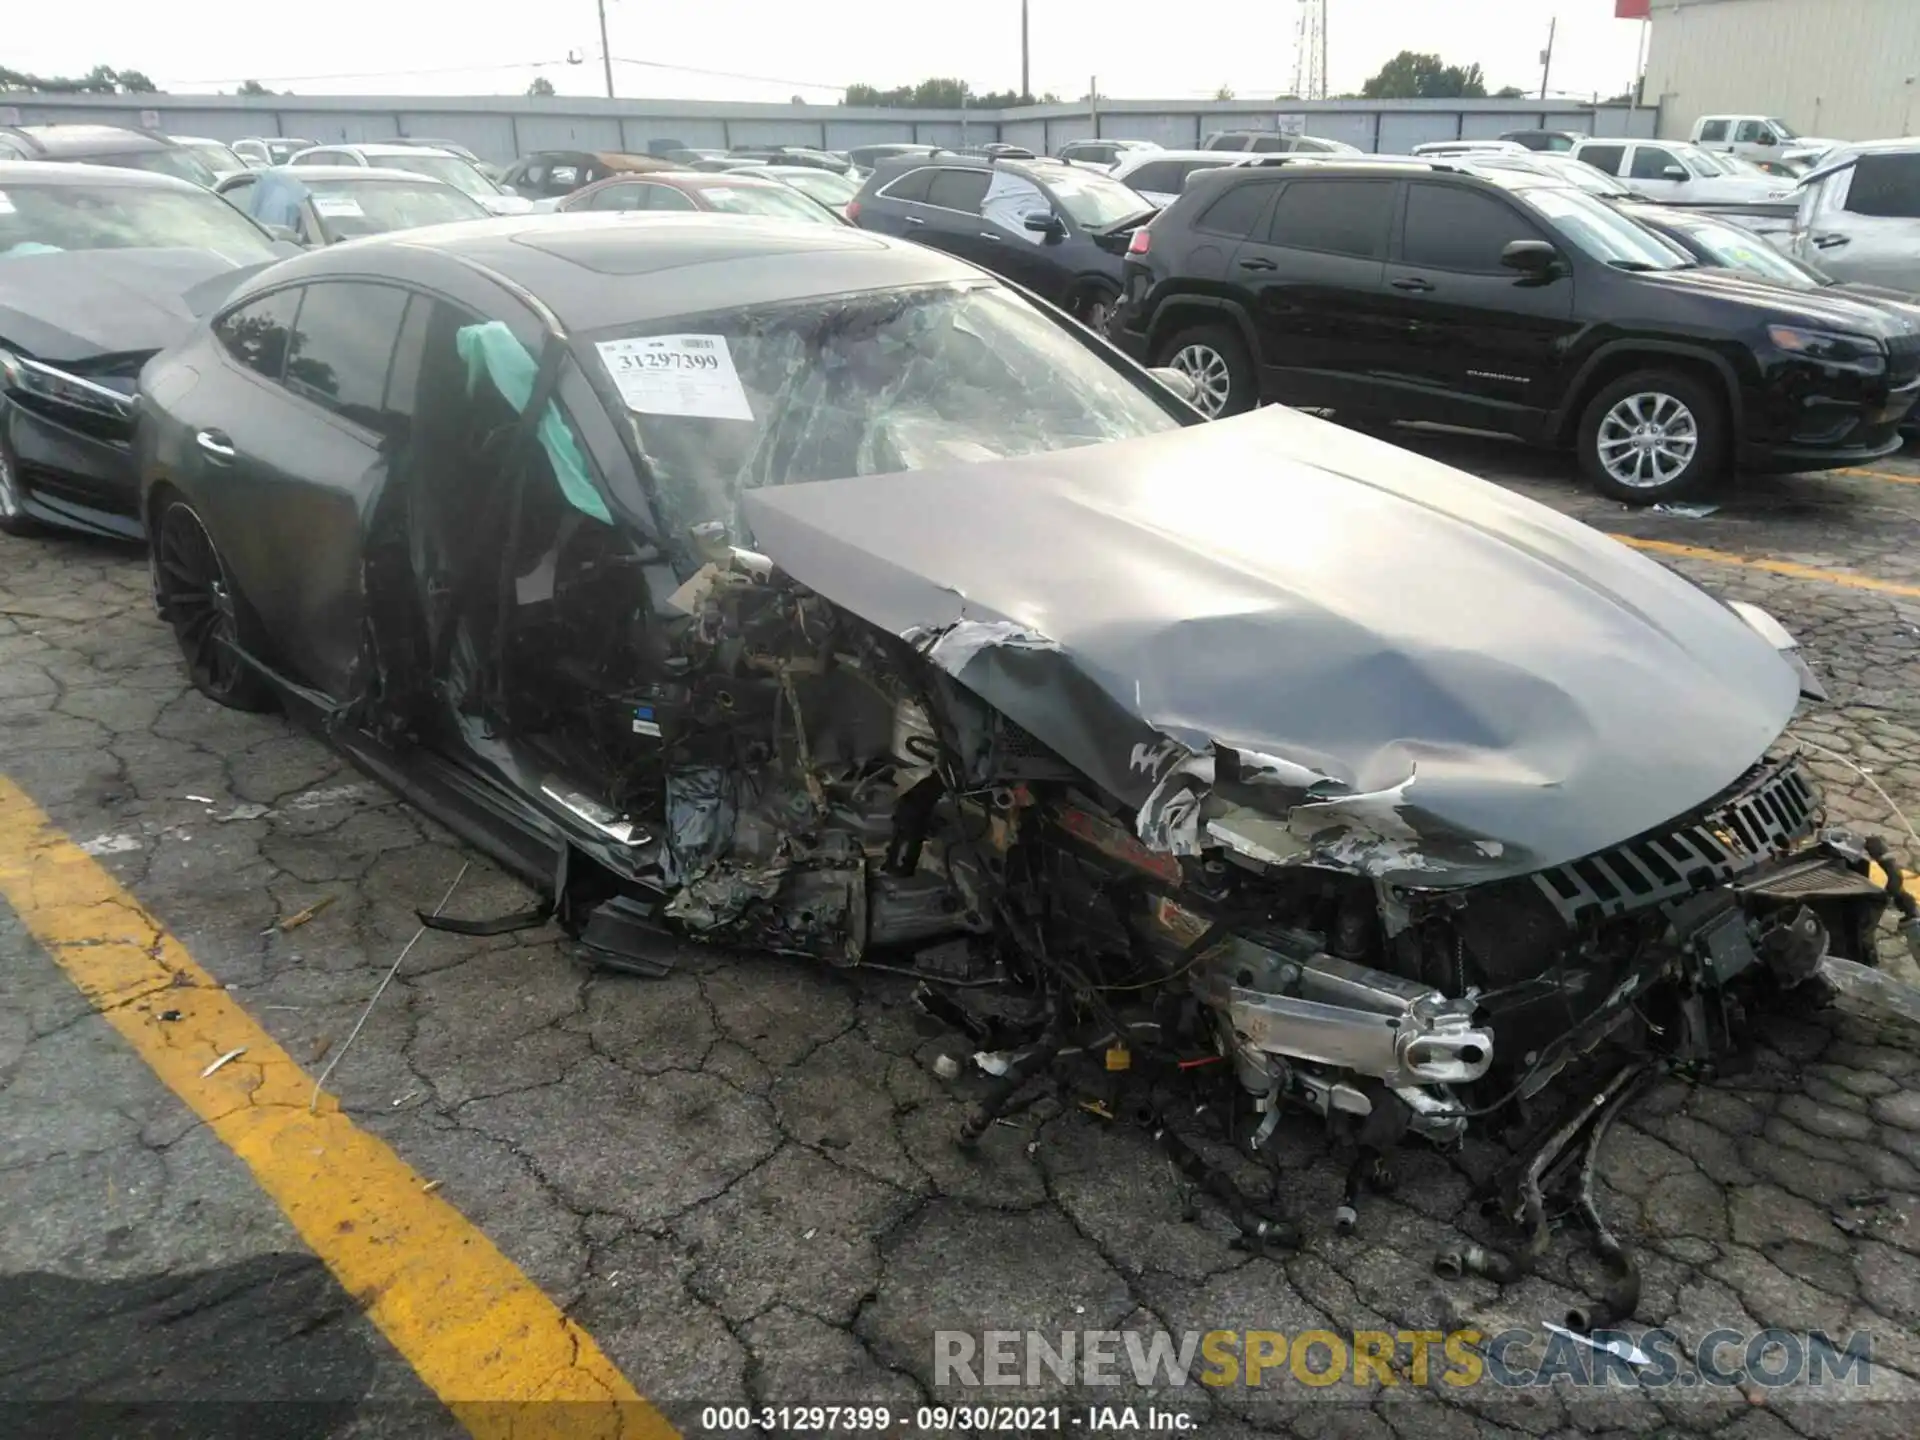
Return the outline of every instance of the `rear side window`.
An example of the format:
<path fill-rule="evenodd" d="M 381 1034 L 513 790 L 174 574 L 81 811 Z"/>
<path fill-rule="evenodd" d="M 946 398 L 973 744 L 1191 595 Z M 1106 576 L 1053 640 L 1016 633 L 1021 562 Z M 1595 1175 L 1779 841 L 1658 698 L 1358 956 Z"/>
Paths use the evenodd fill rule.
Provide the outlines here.
<path fill-rule="evenodd" d="M 220 344 L 236 362 L 267 379 L 281 381 L 301 292 L 299 286 L 278 291 L 230 311 L 215 324 L 214 333 Z"/>
<path fill-rule="evenodd" d="M 637 184 L 618 184 L 597 191 L 590 197 L 587 209 L 599 211 L 630 211 L 648 209 L 648 192 L 654 187 Z"/>
<path fill-rule="evenodd" d="M 1216 168 L 1224 162 L 1216 162 L 1193 160 L 1161 160 L 1142 165 L 1124 177 L 1124 182 L 1135 190 L 1159 193 L 1180 193 L 1189 177 L 1194 171 Z"/>
<path fill-rule="evenodd" d="M 1418 183 L 1409 186 L 1402 259 L 1405 265 L 1469 273 L 1502 274 L 1501 252 L 1513 240 L 1539 238 L 1534 230 L 1502 202 L 1486 194 L 1452 186 Z"/>
<path fill-rule="evenodd" d="M 1701 128 L 1699 140 L 1704 143 L 1719 143 L 1727 141 L 1728 122 L 1724 120 L 1707 121 Z"/>
<path fill-rule="evenodd" d="M 1255 137 L 1250 148 L 1256 152 L 1267 153 L 1292 151 L 1295 147 L 1290 137 L 1277 135 Z"/>
<path fill-rule="evenodd" d="M 1579 150 L 1577 158 L 1584 163 L 1592 165 L 1608 174 L 1618 176 L 1626 148 L 1621 145 L 1588 145 Z"/>
<path fill-rule="evenodd" d="M 943 169 L 935 173 L 928 190 L 927 203 L 934 206 L 969 213 L 978 214 L 990 182 L 990 174 L 985 170 L 965 170 Z"/>
<path fill-rule="evenodd" d="M 1215 234 L 1240 239 L 1251 238 L 1278 186 L 1273 183 L 1249 183 L 1235 186 L 1212 203 L 1196 222 L 1196 228 Z"/>
<path fill-rule="evenodd" d="M 926 203 L 930 186 L 937 172 L 930 168 L 923 167 L 911 171 L 905 175 L 888 183 L 881 192 L 886 198 L 918 203 Z"/>
<path fill-rule="evenodd" d="M 367 428 L 380 430 L 388 377 L 408 296 L 396 287 L 350 282 L 319 282 L 307 286 L 288 351 L 285 380 L 288 389 Z"/>
<path fill-rule="evenodd" d="M 1365 259 L 1384 259 L 1395 183 L 1389 180 L 1296 180 L 1286 187 L 1275 206 L 1268 227 L 1268 240 L 1275 245 Z"/>
<path fill-rule="evenodd" d="M 1909 219 L 1920 218 L 1920 154 L 1869 154 L 1857 161 L 1845 203 L 1846 211 L 1866 216 Z"/>

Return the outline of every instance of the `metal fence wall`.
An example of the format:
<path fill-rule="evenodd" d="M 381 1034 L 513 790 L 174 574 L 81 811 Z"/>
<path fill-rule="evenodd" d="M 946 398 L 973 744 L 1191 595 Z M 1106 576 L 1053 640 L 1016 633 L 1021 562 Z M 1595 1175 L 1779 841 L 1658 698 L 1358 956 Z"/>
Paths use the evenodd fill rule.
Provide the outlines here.
<path fill-rule="evenodd" d="M 290 135 L 321 142 L 370 142 L 401 135 L 451 139 L 498 163 L 548 147 L 645 151 L 653 141 L 672 140 L 694 147 L 786 142 L 838 149 L 893 140 L 952 145 L 1002 140 L 1046 153 L 1068 140 L 1100 135 L 1151 140 L 1172 148 L 1195 147 L 1216 130 L 1290 128 L 1355 144 L 1364 150 L 1395 152 L 1426 140 L 1490 137 L 1508 129 L 1551 128 L 1603 135 L 1654 135 L 1658 118 L 1655 110 L 1536 101 L 1252 102 L 1188 103 L 1144 100 L 1027 107 L 1004 111 L 887 110 L 835 106 L 531 97 L 380 97 L 84 96 L 0 92 L 0 124 L 87 122 L 140 126 L 229 141 L 253 135 Z"/>

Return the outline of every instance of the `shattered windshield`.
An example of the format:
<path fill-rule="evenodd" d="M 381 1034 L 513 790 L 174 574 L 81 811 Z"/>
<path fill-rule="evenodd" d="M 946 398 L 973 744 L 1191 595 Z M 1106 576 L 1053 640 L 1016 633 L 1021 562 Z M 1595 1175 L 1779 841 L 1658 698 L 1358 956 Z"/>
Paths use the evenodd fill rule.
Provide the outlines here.
<path fill-rule="evenodd" d="M 839 223 L 821 205 L 791 189 L 770 182 L 766 184 L 713 186 L 702 187 L 698 192 L 714 210 L 741 215 L 754 215 L 817 223 Z"/>
<path fill-rule="evenodd" d="M 485 217 L 487 213 L 481 205 L 451 187 L 437 183 L 416 183 L 385 179 L 354 180 L 321 181 L 310 185 L 313 206 L 330 236 L 341 239 Z"/>
<path fill-rule="evenodd" d="M 210 188 L 218 181 L 212 170 L 185 147 L 167 148 L 86 156 L 82 163 L 140 170 L 167 175 Z"/>
<path fill-rule="evenodd" d="M 501 193 L 500 189 L 484 176 L 469 162 L 450 155 L 414 154 L 380 155 L 371 162 L 382 168 L 398 169 L 439 180 L 478 200 L 484 200 Z"/>
<path fill-rule="evenodd" d="M 668 520 L 677 529 L 717 519 L 741 533 L 739 498 L 748 489 L 864 475 L 893 473 L 1126 440 L 1178 428 L 1174 411 L 1028 303 L 993 284 L 862 293 L 688 318 L 596 339 L 597 358 L 624 402 Z"/>
<path fill-rule="evenodd" d="M 1156 208 L 1130 187 L 1098 171 L 1061 167 L 1060 171 L 1049 168 L 1043 178 L 1056 203 L 1081 228 L 1094 231 L 1103 230 L 1125 220 L 1142 218 Z"/>
<path fill-rule="evenodd" d="M 194 192 L 136 184 L 15 184 L 0 190 L 0 256 L 44 252 L 154 247 L 210 250 L 237 265 L 261 263 L 278 257 L 265 234 L 224 200 L 208 192 Z"/>
<path fill-rule="evenodd" d="M 1676 222 L 1718 265 L 1761 276 L 1774 282 L 1801 289 L 1813 288 L 1818 283 L 1799 263 L 1771 246 L 1759 235 L 1731 223 L 1688 217 Z"/>

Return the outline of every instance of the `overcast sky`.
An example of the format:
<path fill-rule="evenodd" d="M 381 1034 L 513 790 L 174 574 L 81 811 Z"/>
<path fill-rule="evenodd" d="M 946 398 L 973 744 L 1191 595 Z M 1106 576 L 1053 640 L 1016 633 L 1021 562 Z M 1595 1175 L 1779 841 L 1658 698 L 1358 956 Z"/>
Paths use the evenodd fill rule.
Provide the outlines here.
<path fill-rule="evenodd" d="M 97 64 L 142 70 L 168 91 L 231 89 L 247 77 L 299 93 L 460 94 L 522 93 L 534 75 L 546 75 L 562 94 L 603 94 L 595 0 L 480 0 L 464 5 L 375 0 L 332 0 L 312 9 L 240 0 L 83 0 L 77 4 L 6 0 L 4 64 L 41 74 L 78 74 Z M 909 5 L 899 0 L 682 0 L 606 0 L 616 88 L 624 96 L 832 102 L 849 82 L 893 86 L 936 75 L 957 75 L 979 91 L 1019 88 L 1019 0 L 961 0 L 953 6 Z M 1097 75 L 1101 93 L 1118 98 L 1203 98 L 1225 84 L 1240 98 L 1271 98 L 1292 88 L 1297 0 L 1215 0 L 1188 8 L 1156 0 L 1030 0 L 1031 89 L 1077 99 Z M 1549 21 L 1558 18 L 1551 88 L 1575 96 L 1619 94 L 1634 74 L 1640 25 L 1613 18 L 1614 0 L 1329 0 L 1329 85 L 1334 94 L 1355 89 L 1399 49 L 1438 52 L 1449 64 L 1482 63 L 1490 91 L 1511 83 L 1537 93 Z"/>

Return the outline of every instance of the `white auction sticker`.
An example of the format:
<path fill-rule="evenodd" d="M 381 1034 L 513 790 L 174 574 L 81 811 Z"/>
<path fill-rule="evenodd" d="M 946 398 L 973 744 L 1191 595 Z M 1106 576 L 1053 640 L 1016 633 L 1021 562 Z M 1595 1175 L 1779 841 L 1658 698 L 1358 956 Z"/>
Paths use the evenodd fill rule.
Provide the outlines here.
<path fill-rule="evenodd" d="M 636 413 L 753 421 L 754 417 L 723 335 L 677 334 L 598 342 L 596 349 L 628 408 Z"/>
<path fill-rule="evenodd" d="M 362 218 L 364 213 L 359 202 L 350 196 L 330 195 L 317 195 L 313 196 L 315 210 L 320 216 L 328 218 Z"/>

